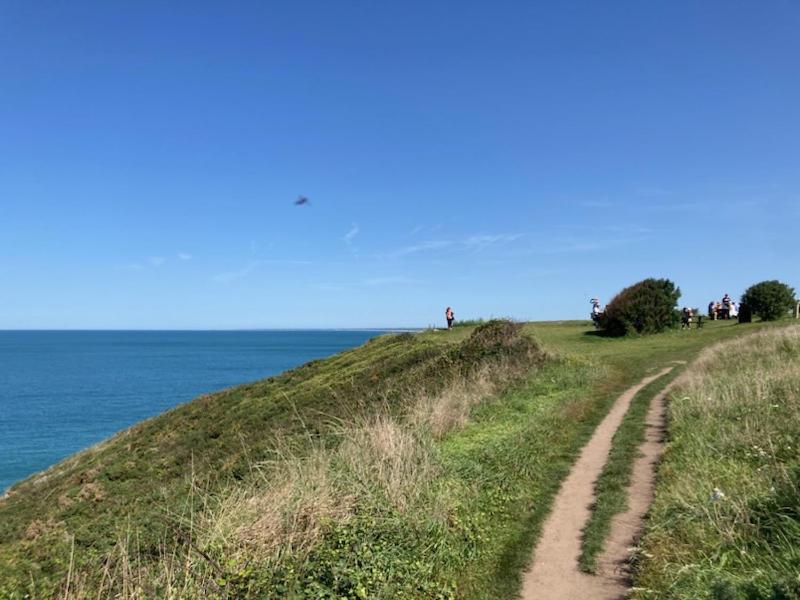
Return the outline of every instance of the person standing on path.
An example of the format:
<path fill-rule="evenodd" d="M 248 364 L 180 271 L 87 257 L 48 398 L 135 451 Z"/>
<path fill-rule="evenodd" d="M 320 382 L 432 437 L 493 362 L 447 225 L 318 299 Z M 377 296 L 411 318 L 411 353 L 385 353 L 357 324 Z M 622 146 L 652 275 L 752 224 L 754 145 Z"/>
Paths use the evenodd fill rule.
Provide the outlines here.
<path fill-rule="evenodd" d="M 451 307 L 448 306 L 446 309 L 445 314 L 447 324 L 447 328 L 448 330 L 452 328 L 454 320 L 454 313 Z"/>

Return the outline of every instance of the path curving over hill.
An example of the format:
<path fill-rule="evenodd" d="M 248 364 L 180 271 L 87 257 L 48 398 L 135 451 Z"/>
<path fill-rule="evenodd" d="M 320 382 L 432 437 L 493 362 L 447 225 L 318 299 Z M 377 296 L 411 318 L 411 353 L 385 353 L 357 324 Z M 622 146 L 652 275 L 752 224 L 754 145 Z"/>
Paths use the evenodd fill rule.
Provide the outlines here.
<path fill-rule="evenodd" d="M 590 575 L 579 571 L 578 560 L 581 549 L 582 532 L 590 516 L 591 505 L 594 500 L 594 484 L 600 475 L 609 455 L 613 437 L 621 423 L 635 395 L 647 385 L 670 372 L 675 367 L 666 367 L 654 375 L 645 378 L 620 396 L 595 431 L 561 486 L 545 524 L 530 566 L 524 577 L 521 597 L 525 600 L 557 599 L 562 600 L 615 600 L 624 596 L 626 588 L 624 574 L 619 567 L 626 557 L 626 553 L 649 502 L 648 490 L 649 480 L 640 485 L 636 479 L 649 468 L 652 472 L 657 451 L 647 453 L 647 463 L 637 459 L 632 485 L 637 495 L 636 501 L 631 503 L 631 509 L 615 518 L 600 564 L 598 575 Z M 664 390 L 654 398 L 648 418 L 648 443 L 662 419 Z M 655 418 L 656 425 L 651 426 Z"/>

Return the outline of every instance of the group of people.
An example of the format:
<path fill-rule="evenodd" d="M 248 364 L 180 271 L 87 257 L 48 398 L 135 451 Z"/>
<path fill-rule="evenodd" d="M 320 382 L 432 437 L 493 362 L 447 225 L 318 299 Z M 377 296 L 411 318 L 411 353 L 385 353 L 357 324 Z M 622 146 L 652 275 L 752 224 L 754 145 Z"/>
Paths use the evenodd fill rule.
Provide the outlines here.
<path fill-rule="evenodd" d="M 713 301 L 708 304 L 708 318 L 712 320 L 726 320 L 738 318 L 740 315 L 740 308 L 734 300 L 726 293 L 720 301 Z M 694 311 L 690 308 L 682 308 L 681 328 L 690 328 L 694 319 Z M 702 326 L 702 316 L 698 316 L 698 327 Z"/>
<path fill-rule="evenodd" d="M 739 306 L 734 302 L 727 292 L 720 301 L 710 302 L 708 306 L 708 318 L 713 320 L 738 318 L 739 314 Z M 686 306 L 681 312 L 681 328 L 691 328 L 695 320 L 695 310 Z M 591 318 L 597 327 L 603 312 L 599 299 L 593 297 L 590 301 L 592 305 L 591 314 Z M 697 328 L 702 327 L 702 316 L 697 314 Z"/>
<path fill-rule="evenodd" d="M 708 304 L 708 318 L 714 320 L 727 320 L 733 318 L 737 318 L 739 313 L 739 308 L 735 301 L 734 302 L 726 292 L 721 301 L 713 301 Z"/>
<path fill-rule="evenodd" d="M 738 318 L 739 314 L 739 308 L 734 300 L 726 293 L 720 301 L 713 301 L 708 304 L 708 318 L 714 320 Z M 602 310 L 600 302 L 598 298 L 592 298 L 590 301 L 592 305 L 591 314 L 592 321 L 597 325 L 602 314 Z M 687 307 L 682 309 L 682 315 L 681 324 L 682 328 L 690 328 L 694 318 L 694 313 L 693 309 Z M 454 321 L 454 313 L 451 307 L 447 307 L 445 313 L 448 329 L 452 328 Z M 702 325 L 699 321 L 698 326 Z"/>

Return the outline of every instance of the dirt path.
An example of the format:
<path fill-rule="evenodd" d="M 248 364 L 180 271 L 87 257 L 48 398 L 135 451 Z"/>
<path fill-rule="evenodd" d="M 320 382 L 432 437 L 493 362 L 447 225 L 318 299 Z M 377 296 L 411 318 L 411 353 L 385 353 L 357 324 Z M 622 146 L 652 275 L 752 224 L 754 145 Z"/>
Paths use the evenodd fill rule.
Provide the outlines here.
<path fill-rule="evenodd" d="M 587 575 L 578 569 L 578 559 L 581 549 L 582 531 L 588 520 L 594 496 L 594 484 L 601 472 L 610 451 L 612 439 L 635 395 L 646 385 L 670 372 L 674 367 L 667 367 L 654 375 L 646 377 L 619 397 L 587 443 L 556 496 L 551 512 L 546 521 L 530 567 L 523 580 L 522 600 L 615 600 L 625 595 L 625 574 L 617 566 L 626 559 L 627 548 L 631 543 L 652 496 L 652 472 L 658 452 L 651 449 L 647 464 L 643 466 L 638 459 L 635 464 L 632 481 L 637 499 L 629 502 L 631 509 L 614 520 L 608 542 L 600 559 L 599 575 Z M 659 435 L 665 390 L 656 397 L 648 415 L 647 441 Z M 649 466 L 651 478 L 640 485 L 637 479 Z M 655 425 L 650 427 L 651 419 Z"/>
<path fill-rule="evenodd" d="M 630 554 L 629 549 L 639 535 L 643 520 L 653 500 L 656 480 L 656 469 L 663 451 L 666 420 L 666 399 L 674 381 L 653 398 L 646 418 L 645 441 L 638 447 L 641 454 L 634 463 L 628 494 L 628 508 L 626 512 L 618 514 L 612 519 L 611 528 L 602 553 L 598 558 L 597 576 L 618 581 L 624 586 L 627 575 L 626 567 Z"/>

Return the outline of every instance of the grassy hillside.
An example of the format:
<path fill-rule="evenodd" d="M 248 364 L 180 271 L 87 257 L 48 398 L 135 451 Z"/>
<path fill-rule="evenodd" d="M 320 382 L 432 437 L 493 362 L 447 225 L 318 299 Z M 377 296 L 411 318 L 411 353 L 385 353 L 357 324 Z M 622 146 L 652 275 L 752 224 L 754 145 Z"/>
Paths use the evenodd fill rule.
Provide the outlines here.
<path fill-rule="evenodd" d="M 0 597 L 150 597 L 481 598 L 512 597 L 550 502 L 576 454 L 618 394 L 647 373 L 675 359 L 690 359 L 706 345 L 753 328 L 717 322 L 701 331 L 671 332 L 653 337 L 614 339 L 598 336 L 583 322 L 516 325 L 500 321 L 448 331 L 384 336 L 354 350 L 303 366 L 280 376 L 200 398 L 139 425 L 16 486 L 0 506 Z"/>
<path fill-rule="evenodd" d="M 637 598 L 743 600 L 800 598 L 800 406 L 800 326 L 764 332 L 709 348 L 676 390 L 669 408 L 670 438 L 660 471 L 654 506 L 642 547 Z"/>
<path fill-rule="evenodd" d="M 339 444 L 342 423 L 353 423 L 379 415 L 391 416 L 407 412 L 411 400 L 437 396 L 456 382 L 485 380 L 487 386 L 501 376 L 544 362 L 544 355 L 533 341 L 508 324 L 494 323 L 472 331 L 462 330 L 457 334 L 396 335 L 378 338 L 357 349 L 320 361 L 312 362 L 280 376 L 203 397 L 136 426 L 12 488 L 9 497 L 0 503 L 0 569 L 4 594 L 21 588 L 36 596 L 48 597 L 57 589 L 65 587 L 71 561 L 73 573 L 93 573 L 119 551 L 121 538 L 132 542 L 141 561 L 160 562 L 165 548 L 174 545 L 186 547 L 189 535 L 184 519 L 188 504 L 201 494 L 205 499 L 247 480 L 260 479 L 258 469 L 289 449 L 294 456 L 306 456 L 316 448 Z"/>

